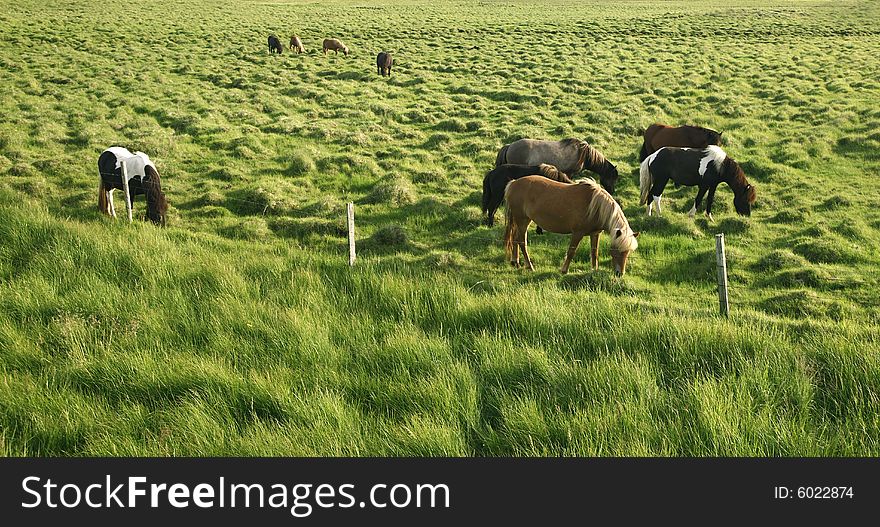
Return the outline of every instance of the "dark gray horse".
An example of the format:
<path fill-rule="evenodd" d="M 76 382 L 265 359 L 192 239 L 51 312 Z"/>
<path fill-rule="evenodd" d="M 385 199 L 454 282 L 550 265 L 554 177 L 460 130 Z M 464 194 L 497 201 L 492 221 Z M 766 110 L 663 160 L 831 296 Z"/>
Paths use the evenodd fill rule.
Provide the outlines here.
<path fill-rule="evenodd" d="M 496 167 L 505 164 L 513 164 L 530 165 L 547 164 L 554 165 L 560 171 L 572 176 L 585 169 L 595 173 L 600 177 L 600 183 L 610 194 L 614 193 L 616 183 L 620 177 L 616 168 L 597 150 L 584 141 L 573 138 L 569 138 L 559 141 L 528 139 L 521 139 L 502 147 L 496 158 Z"/>
<path fill-rule="evenodd" d="M 393 64 L 393 60 L 392 55 L 388 52 L 382 51 L 377 56 L 377 65 L 378 73 L 382 76 L 388 75 L 389 77 L 391 74 L 391 69 Z"/>
<path fill-rule="evenodd" d="M 268 44 L 269 52 L 272 53 L 274 52 L 279 54 L 283 53 L 283 48 L 281 42 L 275 34 L 268 36 Z"/>

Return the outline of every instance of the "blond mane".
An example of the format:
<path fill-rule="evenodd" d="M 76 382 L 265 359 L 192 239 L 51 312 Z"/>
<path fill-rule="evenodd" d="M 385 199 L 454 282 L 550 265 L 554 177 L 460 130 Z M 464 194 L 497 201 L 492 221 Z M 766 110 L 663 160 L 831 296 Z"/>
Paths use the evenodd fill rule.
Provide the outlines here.
<path fill-rule="evenodd" d="M 631 251 L 636 249 L 638 245 L 637 240 L 621 208 L 617 202 L 601 185 L 591 178 L 577 180 L 578 184 L 590 186 L 594 191 L 593 198 L 587 206 L 586 215 L 595 218 L 599 224 L 605 225 L 605 229 L 611 237 L 611 249 L 621 252 Z M 620 237 L 615 235 L 618 228 L 622 233 Z"/>

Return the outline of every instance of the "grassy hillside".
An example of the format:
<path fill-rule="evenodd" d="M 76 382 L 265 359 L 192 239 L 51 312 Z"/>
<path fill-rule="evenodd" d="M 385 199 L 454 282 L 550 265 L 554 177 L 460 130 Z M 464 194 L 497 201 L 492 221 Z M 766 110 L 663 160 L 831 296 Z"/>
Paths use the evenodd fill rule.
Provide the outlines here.
<path fill-rule="evenodd" d="M 321 2 L 128 2 L 0 0 L 0 386 L 0 455 L 880 455 L 880 208 L 880 61 L 880 10 L 876 2 L 735 1 L 731 2 Z M 500 242 L 501 228 L 481 225 L 479 187 L 500 145 L 523 136 L 585 138 L 620 167 L 619 197 L 641 243 L 623 280 L 613 278 L 605 244 L 595 273 L 583 246 L 568 277 L 556 273 L 569 239 L 553 234 L 529 237 L 536 273 L 508 268 Z M 654 121 L 707 125 L 724 131 L 725 147 L 759 191 L 751 218 L 736 217 L 729 188 L 719 187 L 714 222 L 686 217 L 696 189 L 667 189 L 663 216 L 648 218 L 636 203 L 639 132 Z M 172 206 L 168 229 L 109 221 L 96 212 L 97 155 L 113 143 L 145 151 L 156 161 Z M 719 318 L 714 287 L 714 238 L 718 231 L 727 236 L 732 302 L 731 319 Z M 353 269 L 346 264 L 345 202 L 356 202 L 359 260 Z M 268 55 L 265 36 L 300 34 L 308 54 Z M 383 49 L 396 54 L 392 79 L 378 78 L 373 59 Z M 351 57 L 321 55 L 320 41 L 333 35 L 350 46 Z"/>

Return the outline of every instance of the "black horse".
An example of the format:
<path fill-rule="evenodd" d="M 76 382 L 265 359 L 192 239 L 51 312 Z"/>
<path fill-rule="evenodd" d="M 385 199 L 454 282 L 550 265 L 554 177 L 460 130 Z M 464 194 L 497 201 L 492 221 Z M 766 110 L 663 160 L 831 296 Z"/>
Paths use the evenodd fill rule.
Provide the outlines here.
<path fill-rule="evenodd" d="M 393 63 L 393 59 L 391 53 L 383 51 L 377 55 L 377 65 L 378 73 L 382 76 L 386 75 L 390 76 Z"/>
<path fill-rule="evenodd" d="M 734 206 L 739 215 L 749 216 L 756 197 L 755 187 L 748 182 L 739 164 L 732 159 L 718 146 L 709 146 L 704 149 L 697 149 L 673 147 L 664 147 L 647 157 L 642 163 L 640 169 L 640 204 L 647 204 L 647 212 L 650 216 L 655 203 L 659 216 L 661 195 L 668 181 L 672 180 L 676 185 L 695 186 L 700 187 L 693 206 L 688 215 L 693 217 L 700 205 L 704 195 L 708 191 L 706 214 L 711 219 L 711 210 L 716 189 L 721 182 L 725 182 L 734 192 Z"/>
<path fill-rule="evenodd" d="M 510 181 L 530 175 L 540 175 L 561 182 L 572 183 L 571 179 L 564 173 L 559 171 L 552 165 L 545 164 L 533 165 L 502 164 L 485 174 L 483 184 L 482 207 L 483 212 L 486 216 L 487 225 L 493 226 L 495 213 L 504 199 L 505 188 Z"/>
<path fill-rule="evenodd" d="M 283 47 L 280 41 L 277 36 L 273 34 L 268 37 L 268 42 L 269 52 L 272 53 L 274 52 L 279 54 L 283 54 Z"/>
<path fill-rule="evenodd" d="M 125 164 L 129 183 L 130 197 L 133 203 L 135 197 L 139 195 L 145 195 L 147 204 L 147 218 L 154 223 L 161 226 L 165 226 L 168 203 L 162 190 L 160 178 L 157 170 L 147 155 L 141 152 L 132 153 L 123 147 L 110 147 L 99 156 L 98 163 L 99 176 L 98 207 L 100 211 L 115 218 L 116 213 L 113 201 L 113 191 L 125 189 L 122 177 L 122 164 Z"/>

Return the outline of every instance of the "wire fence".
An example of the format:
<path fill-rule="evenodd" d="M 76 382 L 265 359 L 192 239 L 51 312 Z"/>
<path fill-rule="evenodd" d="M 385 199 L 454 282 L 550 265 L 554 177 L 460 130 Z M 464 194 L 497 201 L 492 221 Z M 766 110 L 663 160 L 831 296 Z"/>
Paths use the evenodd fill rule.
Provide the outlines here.
<path fill-rule="evenodd" d="M 761 288 L 762 297 L 758 297 L 755 289 L 735 281 L 731 281 L 728 273 L 727 290 L 727 303 L 733 307 L 754 309 L 761 304 L 773 301 L 775 297 L 792 291 L 792 289 Z M 629 260 L 636 265 L 662 263 L 660 264 L 683 265 L 692 264 L 705 256 L 705 264 L 714 267 L 717 263 L 715 254 L 711 252 L 702 255 L 691 253 L 676 255 L 642 251 L 630 253 Z M 266 215 L 273 204 L 264 200 L 259 201 L 224 195 L 221 201 L 248 205 L 262 210 L 261 214 Z M 819 280 L 855 286 L 878 285 L 878 281 L 874 281 L 848 277 L 818 276 Z M 468 236 L 468 240 L 477 240 L 489 243 L 503 243 L 503 232 L 495 234 L 473 234 Z M 873 302 L 849 296 L 838 300 L 852 301 L 862 306 L 880 308 L 880 302 Z M 741 262 L 739 258 L 726 254 L 727 267 L 738 268 Z M 101 176 L 120 177 L 120 174 L 99 172 Z M 707 290 L 718 291 L 711 287 L 718 285 L 707 281 Z M 711 302 L 716 303 L 719 299 L 712 297 Z M 532 240 L 540 234 L 533 233 Z M 585 238 L 589 245 L 589 238 Z"/>

